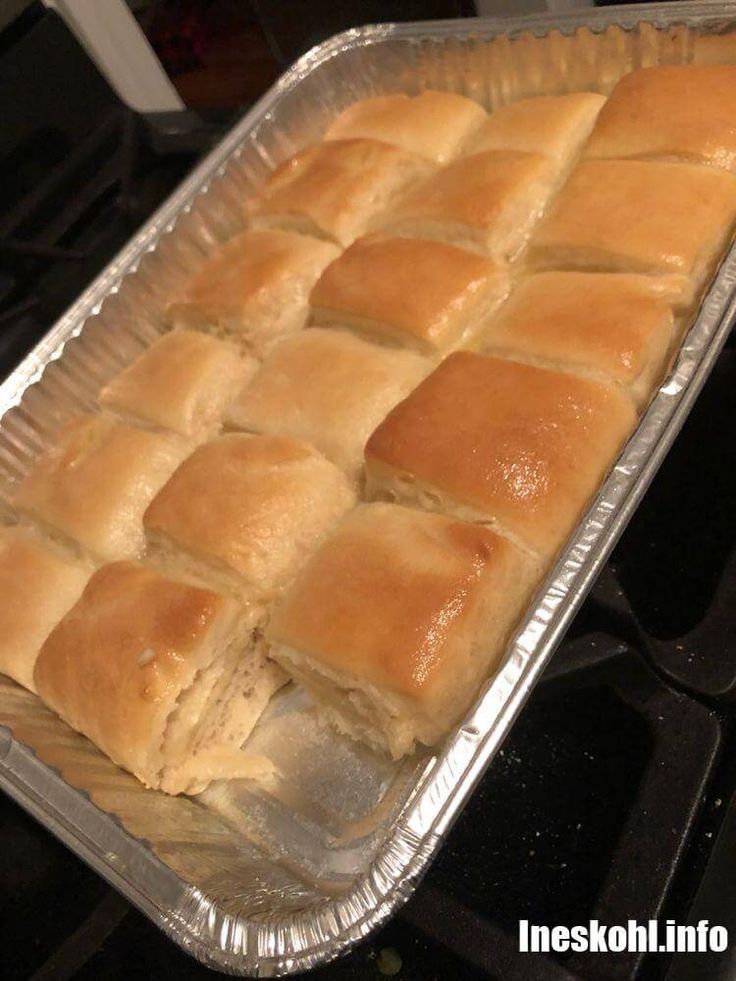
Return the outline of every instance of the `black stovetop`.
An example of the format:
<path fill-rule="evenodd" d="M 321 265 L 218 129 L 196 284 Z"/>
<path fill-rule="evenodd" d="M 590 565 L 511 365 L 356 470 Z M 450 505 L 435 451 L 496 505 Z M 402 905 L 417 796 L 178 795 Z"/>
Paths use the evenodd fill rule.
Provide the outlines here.
<path fill-rule="evenodd" d="M 570 925 L 596 918 L 610 924 L 655 918 L 722 923 L 736 936 L 736 618 L 736 450 L 732 422 L 736 415 L 736 346 L 727 346 L 672 451 L 566 639 L 414 898 L 382 931 L 339 961 L 311 974 L 315 981 L 376 981 L 396 970 L 403 981 L 626 979 L 714 979 L 736 977 L 735 952 L 718 955 L 573 955 L 562 959 L 517 953 L 517 920 Z M 189 169 L 217 132 L 221 120 L 188 114 L 168 119 L 140 119 L 123 109 L 95 72 L 84 65 L 87 114 L 59 107 L 53 121 L 32 126 L 10 149 L 0 145 L 0 372 L 6 374 Z M 0 796 L 0 980 L 5 981 L 215 977 L 164 938 L 150 923 L 10 801 Z M 46 42 L 58 61 L 79 56 L 56 21 L 46 19 Z M 8 69 L 0 51 L 0 89 Z"/>

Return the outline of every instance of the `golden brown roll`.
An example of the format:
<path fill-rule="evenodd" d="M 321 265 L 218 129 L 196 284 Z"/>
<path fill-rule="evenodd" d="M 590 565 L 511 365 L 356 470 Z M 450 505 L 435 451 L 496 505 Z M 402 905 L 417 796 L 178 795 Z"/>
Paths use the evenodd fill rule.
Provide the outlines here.
<path fill-rule="evenodd" d="M 587 161 L 577 167 L 534 234 L 528 253 L 529 264 L 535 267 L 658 274 L 673 273 L 683 277 L 683 291 L 697 291 L 711 274 L 730 236 L 736 214 L 736 177 L 724 172 L 688 164 L 630 161 Z"/>
<path fill-rule="evenodd" d="M 487 352 L 537 363 L 542 367 L 566 370 L 622 385 L 639 407 L 645 404 L 664 373 L 674 341 L 674 324 L 671 306 L 664 297 L 666 285 L 658 292 L 656 278 L 636 275 L 565 272 L 548 272 L 535 275 L 520 284 L 507 302 L 490 321 L 480 346 Z"/>
<path fill-rule="evenodd" d="M 326 330 L 314 327 L 283 340 L 271 353 L 253 379 L 233 402 L 225 418 L 228 427 L 252 432 L 281 434 L 309 443 L 355 480 L 363 464 L 363 450 L 368 436 L 393 406 L 410 392 L 431 369 L 431 363 L 415 353 L 379 347 L 341 330 Z"/>
<path fill-rule="evenodd" d="M 0 593 L 2 600 L 0 607 L 0 671 L 28 689 L 35 691 L 33 672 L 36 659 L 42 644 L 52 629 L 79 597 L 91 573 L 90 567 L 65 557 L 25 531 L 17 528 L 2 528 L 0 532 Z"/>
<path fill-rule="evenodd" d="M 306 444 L 285 436 L 228 434 L 199 447 L 178 469 L 148 507 L 143 521 L 151 548 L 149 557 L 169 574 L 211 584 L 257 606 L 269 600 L 295 574 L 332 525 L 354 504 L 354 490 L 344 473 Z"/>
<path fill-rule="evenodd" d="M 521 99 L 495 109 L 481 126 L 474 131 L 468 142 L 465 153 L 477 153 L 492 150 L 508 150 L 542 154 L 553 158 L 565 168 L 577 153 L 590 133 L 596 118 L 606 100 L 602 95 L 590 92 L 578 92 L 561 95 L 536 97 Z"/>
<path fill-rule="evenodd" d="M 82 596 L 46 639 L 36 663 L 35 680 L 39 696 L 67 723 L 149 787 L 162 789 L 169 793 L 197 793 L 214 778 L 254 776 L 269 772 L 267 763 L 238 751 L 273 693 L 285 680 L 281 671 L 265 658 L 252 613 L 246 613 L 238 603 L 208 590 L 173 581 L 140 564 L 126 561 L 105 565 L 92 576 Z"/>
<path fill-rule="evenodd" d="M 363 505 L 350 514 L 313 557 L 275 612 L 267 632 L 273 657 L 314 695 L 319 710 L 342 731 L 396 757 L 411 752 L 416 742 L 434 746 L 466 713 L 483 682 L 498 668 L 511 631 L 526 606 L 539 573 L 536 563 L 511 543 L 482 526 L 386 503 Z"/>
<path fill-rule="evenodd" d="M 333 141 L 309 146 L 276 169 L 256 196 L 248 203 L 247 211 L 252 227 L 277 227 L 328 240 L 346 246 L 366 231 L 370 221 L 385 210 L 398 194 L 432 170 L 431 165 L 420 157 L 399 148 L 375 140 L 353 139 Z"/>
<path fill-rule="evenodd" d="M 98 398 L 101 405 L 125 421 L 178 434 L 193 442 L 200 442 L 217 434 L 220 430 L 224 411 L 229 402 L 256 370 L 257 362 L 239 351 L 235 345 L 195 331 L 175 330 L 160 338 L 102 389 Z"/>
<path fill-rule="evenodd" d="M 525 244 L 532 228 L 540 216 L 557 182 L 556 168 L 553 161 L 541 155 L 506 151 L 490 151 L 460 158 L 422 182 L 376 223 L 386 234 L 439 240 L 488 255 L 497 260 L 514 259 Z"/>
<path fill-rule="evenodd" d="M 249 353 L 261 358 L 284 336 L 303 327 L 307 321 L 309 292 L 325 268 L 340 252 L 332 243 L 277 229 L 261 229 L 243 232 L 217 248 L 202 265 L 183 292 L 168 308 L 168 318 L 174 325 L 202 330 L 236 342 Z"/>
<path fill-rule="evenodd" d="M 483 522 L 549 561 L 567 538 L 637 420 L 632 401 L 618 388 L 567 374 L 471 352 L 454 352 L 388 415 L 366 444 L 367 493 Z"/>
<path fill-rule="evenodd" d="M 736 172 L 736 65 L 664 65 L 638 69 L 623 77 L 615 87 L 597 122 L 585 151 L 585 156 L 591 158 L 651 158 L 703 162 Z"/>
<path fill-rule="evenodd" d="M 391 144 L 439 163 L 445 163 L 455 154 L 471 132 L 486 118 L 486 113 L 476 102 L 455 93 L 427 90 L 414 97 L 399 93 L 369 98 L 353 103 L 340 113 L 326 131 L 325 140 L 367 138 Z"/>
<path fill-rule="evenodd" d="M 688 48 L 694 65 L 717 65 L 721 66 L 736 63 L 736 33 L 732 30 L 728 30 L 723 33 L 706 34 L 694 35 L 688 38 Z"/>
<path fill-rule="evenodd" d="M 100 561 L 140 556 L 145 543 L 142 520 L 145 509 L 191 448 L 182 440 L 127 425 L 103 415 L 89 415 L 75 418 L 61 430 L 54 443 L 39 459 L 22 484 L 12 503 L 19 513 L 37 523 L 51 535 Z"/>
<path fill-rule="evenodd" d="M 441 354 L 468 341 L 509 292 L 509 278 L 505 267 L 490 259 L 441 242 L 411 238 L 395 238 L 373 235 L 358 240 L 326 269 L 313 289 L 310 299 L 314 322 L 321 325 L 345 326 L 370 338 L 416 349 L 427 355 Z"/>

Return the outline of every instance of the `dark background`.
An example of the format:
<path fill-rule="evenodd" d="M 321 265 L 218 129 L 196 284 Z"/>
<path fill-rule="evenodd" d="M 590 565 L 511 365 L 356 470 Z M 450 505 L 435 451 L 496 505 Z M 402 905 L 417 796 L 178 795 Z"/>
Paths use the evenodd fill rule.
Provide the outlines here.
<path fill-rule="evenodd" d="M 724 957 L 521 957 L 515 948 L 519 917 L 547 924 L 672 916 L 682 923 L 705 915 L 736 930 L 736 751 L 734 697 L 736 690 L 736 450 L 732 421 L 736 416 L 736 350 L 728 346 L 686 427 L 576 623 L 417 894 L 389 925 L 343 959 L 310 975 L 317 981 L 373 981 L 394 974 L 405 981 L 572 981 L 582 979 L 649 981 L 734 978 L 733 950 Z M 184 0 L 141 4 L 136 13 L 190 111 L 171 118 L 139 118 L 121 104 L 57 17 L 34 2 L 0 34 L 0 374 L 7 374 L 212 144 L 300 52 L 341 29 L 369 22 L 473 15 L 472 0 L 301 2 Z M 0 796 L 0 979 L 48 981 L 148 978 L 202 979 L 214 976 L 164 938 L 144 917 L 6 798 Z"/>

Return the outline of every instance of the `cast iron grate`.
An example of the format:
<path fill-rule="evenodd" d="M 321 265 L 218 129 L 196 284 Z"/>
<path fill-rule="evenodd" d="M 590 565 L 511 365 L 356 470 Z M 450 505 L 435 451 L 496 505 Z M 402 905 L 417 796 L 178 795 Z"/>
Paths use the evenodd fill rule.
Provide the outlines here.
<path fill-rule="evenodd" d="M 374 981 L 395 961 L 380 954 L 387 947 L 399 953 L 403 981 L 498 978 L 507 981 L 710 979 L 734 975 L 728 956 L 712 959 L 596 955 L 556 958 L 518 954 L 516 932 L 520 916 L 541 923 L 625 922 L 630 917 L 710 918 L 736 928 L 736 810 L 730 805 L 736 786 L 733 694 L 736 690 L 736 639 L 732 613 L 736 591 L 736 447 L 731 430 L 736 408 L 736 348 L 729 345 L 650 492 L 492 768 L 482 782 L 415 897 L 385 929 L 340 961 L 311 974 L 315 981 Z M 188 114 L 150 125 L 121 109 L 110 92 L 90 76 L 85 111 L 60 105 L 52 129 L 41 119 L 10 148 L 0 143 L 5 203 L 0 228 L 0 374 L 8 372 L 176 184 L 212 135 Z M 0 883 L 0 975 L 4 980 L 156 977 L 199 978 L 214 976 L 181 952 L 10 801 L 0 797 L 0 847 L 5 855 Z M 40 47 L 60 78 L 72 50 L 53 17 L 32 24 L 34 60 Z M 0 83 L 10 54 L 23 62 L 26 36 L 2 55 Z M 0 140 L 11 140 L 12 113 Z"/>

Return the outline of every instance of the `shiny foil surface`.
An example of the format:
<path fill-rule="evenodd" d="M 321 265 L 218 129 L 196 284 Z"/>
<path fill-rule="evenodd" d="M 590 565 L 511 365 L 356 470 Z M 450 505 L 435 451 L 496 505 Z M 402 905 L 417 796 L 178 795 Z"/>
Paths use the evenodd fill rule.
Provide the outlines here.
<path fill-rule="evenodd" d="M 280 775 L 268 788 L 241 781 L 215 784 L 197 798 L 173 797 L 147 790 L 49 712 L 34 696 L 0 679 L 0 786 L 132 901 L 181 946 L 210 966 L 238 975 L 269 977 L 296 973 L 335 957 L 375 928 L 408 898 L 472 790 L 492 759 L 675 438 L 726 339 L 736 307 L 736 253 L 731 251 L 707 294 L 672 370 L 538 593 L 492 682 L 441 750 L 393 763 L 323 727 L 306 696 L 292 686 L 274 700 L 249 740 L 249 749 L 272 756 Z M 606 8 L 561 16 L 388 25 L 351 30 L 315 48 L 296 63 L 189 177 L 0 387 L 0 498 L 5 516 L 13 518 L 7 500 L 36 457 L 66 419 L 93 406 L 98 389 L 165 330 L 164 310 L 170 296 L 212 248 L 242 225 L 242 202 L 276 165 L 316 137 L 343 106 L 367 95 L 431 87 L 470 95 L 489 109 L 520 97 L 585 89 L 608 92 L 622 74 L 642 65 L 736 61 L 736 17 L 727 4 L 705 2 Z"/>

